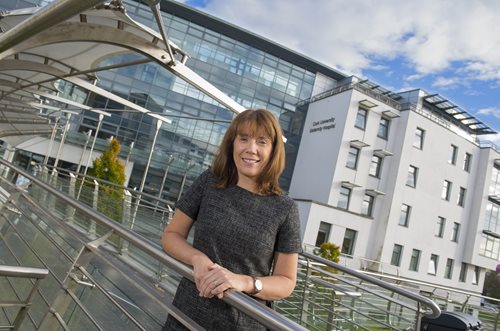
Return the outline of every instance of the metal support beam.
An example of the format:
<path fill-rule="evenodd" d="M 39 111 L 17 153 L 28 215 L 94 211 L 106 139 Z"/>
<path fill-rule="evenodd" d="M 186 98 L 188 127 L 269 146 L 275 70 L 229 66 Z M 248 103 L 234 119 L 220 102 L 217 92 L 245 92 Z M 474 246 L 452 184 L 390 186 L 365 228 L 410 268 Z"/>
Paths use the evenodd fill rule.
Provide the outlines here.
<path fill-rule="evenodd" d="M 0 59 L 4 58 L 9 55 L 16 53 L 16 46 L 22 42 L 38 34 L 42 31 L 55 25 L 92 7 L 105 1 L 106 0 L 67 0 L 63 1 L 57 1 L 53 2 L 42 9 L 30 18 L 22 22 L 6 32 L 0 35 Z"/>

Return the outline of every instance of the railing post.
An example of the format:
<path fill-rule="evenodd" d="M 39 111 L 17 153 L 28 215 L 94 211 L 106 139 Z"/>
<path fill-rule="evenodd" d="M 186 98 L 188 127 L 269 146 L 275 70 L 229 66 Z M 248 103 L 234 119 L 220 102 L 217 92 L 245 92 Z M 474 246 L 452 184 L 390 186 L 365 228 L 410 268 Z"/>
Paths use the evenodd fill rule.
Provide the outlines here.
<path fill-rule="evenodd" d="M 132 203 L 131 195 L 129 191 L 128 190 L 124 190 L 124 196 L 122 206 L 122 224 L 127 227 L 131 228 L 133 220 L 132 219 L 131 207 Z M 128 253 L 128 249 L 129 245 L 128 241 L 124 241 L 120 236 L 119 246 L 120 254 L 125 255 L 129 254 Z"/>
<path fill-rule="evenodd" d="M 53 170 L 50 176 L 50 185 L 54 187 L 55 188 L 57 188 L 57 184 L 58 172 L 54 167 Z M 53 210 L 55 210 L 55 205 L 56 197 L 52 195 L 50 195 L 48 203 L 48 209 L 52 211 Z"/>
<path fill-rule="evenodd" d="M 173 217 L 174 211 L 170 206 L 171 205 L 167 205 L 168 210 L 168 221 L 166 222 L 164 221 L 165 211 L 162 211 L 162 218 L 161 225 L 162 223 L 161 229 L 160 238 L 162 238 L 162 234 L 166 225 L 168 225 Z M 158 268 L 157 281 L 161 281 L 164 274 L 166 274 L 167 269 L 164 264 L 160 262 Z"/>
<path fill-rule="evenodd" d="M 99 183 L 95 180 L 93 180 L 94 184 L 94 188 L 92 198 L 92 207 L 94 210 L 98 210 L 98 203 L 99 187 Z M 91 220 L 89 226 L 89 235 L 94 236 L 96 235 L 96 224 L 94 220 Z"/>
<path fill-rule="evenodd" d="M 87 243 L 80 251 L 73 264 L 68 271 L 61 285 L 59 292 L 50 306 L 48 311 L 44 317 L 37 330 L 42 331 L 52 331 L 60 328 L 60 321 L 64 322 L 61 317 L 64 316 L 67 310 L 70 306 L 76 291 L 80 285 L 86 286 L 91 285 L 81 281 L 82 275 L 81 269 L 85 269 L 89 264 L 93 255 L 92 249 L 97 249 L 111 235 L 112 230 L 103 236 L 93 241 Z"/>
<path fill-rule="evenodd" d="M 75 193 L 76 177 L 73 173 L 69 173 L 70 178 L 69 185 L 68 193 L 70 197 L 74 198 L 75 197 Z M 69 205 L 67 205 L 66 208 L 65 218 L 66 222 L 71 223 L 73 223 L 74 219 L 75 209 Z"/>
<path fill-rule="evenodd" d="M 302 325 L 307 325 L 308 313 L 309 305 L 307 300 L 308 292 L 308 285 L 311 272 L 309 259 L 308 258 L 306 259 L 307 263 L 306 276 L 304 280 L 302 296 L 302 308 L 300 311 L 299 316 L 299 320 Z M 306 314 L 303 313 L 306 312 Z"/>

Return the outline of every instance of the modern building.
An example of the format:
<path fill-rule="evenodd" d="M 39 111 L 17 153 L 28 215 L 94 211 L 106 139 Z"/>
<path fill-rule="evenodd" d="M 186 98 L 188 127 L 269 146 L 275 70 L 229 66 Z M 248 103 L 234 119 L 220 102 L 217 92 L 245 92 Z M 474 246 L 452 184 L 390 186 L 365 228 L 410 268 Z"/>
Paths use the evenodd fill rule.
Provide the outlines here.
<path fill-rule="evenodd" d="M 474 292 L 481 292 L 485 271 L 494 268 L 499 260 L 500 244 L 498 209 L 500 202 L 496 186 L 500 164 L 497 149 L 480 145 L 478 135 L 494 132 L 489 127 L 456 105 L 440 96 L 417 90 L 400 93 L 393 93 L 370 82 L 346 75 L 264 38 L 176 2 L 160 1 L 167 37 L 188 55 L 185 65 L 246 108 L 267 108 L 279 118 L 287 138 L 287 165 L 281 184 L 299 204 L 302 219 L 303 243 L 313 247 L 329 240 L 341 245 L 345 262 L 355 267 L 387 273 Z M 123 146 L 122 158 L 127 160 L 128 185 L 171 201 L 175 201 L 198 174 L 208 167 L 226 129 L 234 114 L 223 105 L 164 68 L 136 54 L 125 53 L 97 60 L 94 65 L 103 69 L 96 72 L 95 85 L 145 109 L 170 119 L 159 127 L 154 119 L 99 94 L 85 91 L 61 80 L 57 87 L 60 95 L 111 115 L 102 117 L 99 112 L 89 110 L 71 118 L 68 145 L 60 156 L 61 166 L 74 170 L 83 164 L 85 132 L 98 130 L 97 152 L 109 136 L 117 137 Z M 15 141 L 4 138 L 11 151 L 6 156 L 19 163 L 42 162 L 47 152 L 54 160 L 57 146 L 50 148 L 50 131 L 40 137 Z M 131 17 L 149 28 L 156 29 L 151 10 L 140 1 L 126 0 L 122 2 Z M 27 6 L 27 1 L 10 0 L 0 6 L 0 11 Z M 51 99 L 46 105 L 61 108 L 61 102 Z M 146 160 L 153 149 L 151 164 Z M 43 4 L 47 1 L 32 1 Z"/>
<path fill-rule="evenodd" d="M 289 194 L 296 199 L 300 207 L 304 234 L 304 243 L 313 246 L 329 241 L 341 244 L 344 262 L 352 267 L 373 270 L 440 285 L 477 292 L 482 290 L 485 271 L 495 268 L 498 260 L 498 212 L 497 185 L 499 152 L 494 148 L 481 145 L 477 139 L 478 135 L 492 132 L 490 128 L 453 103 L 438 95 L 416 90 L 395 94 L 367 82 L 354 79 L 302 103 L 300 107 L 307 107 L 307 113 Z"/>

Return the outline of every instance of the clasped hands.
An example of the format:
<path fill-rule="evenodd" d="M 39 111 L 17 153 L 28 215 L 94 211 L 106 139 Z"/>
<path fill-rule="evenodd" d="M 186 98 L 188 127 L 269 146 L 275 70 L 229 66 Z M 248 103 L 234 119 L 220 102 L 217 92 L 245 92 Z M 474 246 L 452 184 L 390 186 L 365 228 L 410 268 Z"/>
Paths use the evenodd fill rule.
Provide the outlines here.
<path fill-rule="evenodd" d="M 229 289 L 233 289 L 239 291 L 246 291 L 246 279 L 248 276 L 236 274 L 221 266 L 213 262 L 207 263 L 209 259 L 203 263 L 196 263 L 193 265 L 195 282 L 197 288 L 199 292 L 200 297 L 211 298 L 215 296 L 220 299 L 222 299 L 225 291 Z"/>

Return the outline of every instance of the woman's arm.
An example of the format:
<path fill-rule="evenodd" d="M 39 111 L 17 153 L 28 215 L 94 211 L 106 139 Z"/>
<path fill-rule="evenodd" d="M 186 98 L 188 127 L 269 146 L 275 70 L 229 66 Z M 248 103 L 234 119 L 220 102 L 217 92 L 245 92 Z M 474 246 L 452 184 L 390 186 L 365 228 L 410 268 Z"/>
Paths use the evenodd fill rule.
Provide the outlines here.
<path fill-rule="evenodd" d="M 298 255 L 297 253 L 285 253 L 275 252 L 274 269 L 272 276 L 258 277 L 262 282 L 264 288 L 259 293 L 253 294 L 254 290 L 254 281 L 251 275 L 247 275 L 235 274 L 223 267 L 216 264 L 209 267 L 209 272 L 204 275 L 201 280 L 198 288 L 202 296 L 207 297 L 215 296 L 222 298 L 223 292 L 229 289 L 245 292 L 261 299 L 266 300 L 276 300 L 284 298 L 290 295 L 295 287 L 296 282 Z"/>
<path fill-rule="evenodd" d="M 271 276 L 263 277 L 259 277 L 263 284 L 263 290 L 253 296 L 266 300 L 278 300 L 289 296 L 293 291 L 296 284 L 297 273 L 298 253 L 287 253 L 277 252 L 275 255 L 273 272 Z M 253 279 L 251 278 L 251 290 L 245 292 L 250 293 L 253 289 Z"/>
<path fill-rule="evenodd" d="M 209 267 L 214 264 L 205 254 L 191 246 L 186 240 L 193 223 L 193 219 L 180 210 L 176 210 L 175 214 L 163 233 L 162 242 L 163 247 L 166 252 L 173 257 L 189 265 L 193 266 L 194 275 L 196 284 L 199 290 L 199 282 L 203 275 L 209 271 Z"/>

